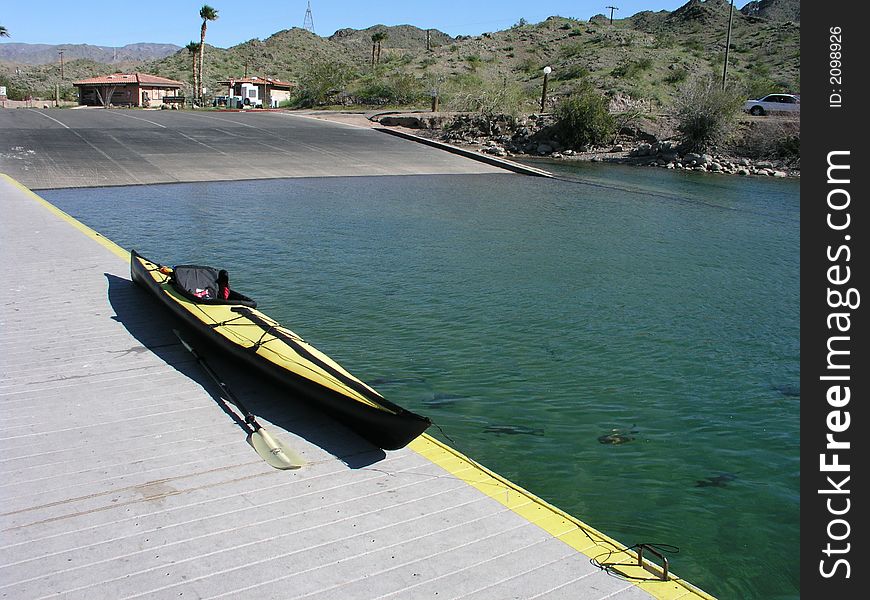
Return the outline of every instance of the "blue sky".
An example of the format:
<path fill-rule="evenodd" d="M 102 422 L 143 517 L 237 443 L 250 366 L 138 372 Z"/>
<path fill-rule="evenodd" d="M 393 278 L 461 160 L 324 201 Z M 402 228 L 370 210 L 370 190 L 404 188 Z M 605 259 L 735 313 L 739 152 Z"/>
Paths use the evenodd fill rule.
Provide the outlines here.
<path fill-rule="evenodd" d="M 254 38 L 264 39 L 277 31 L 303 25 L 308 0 L 162 0 L 137 2 L 129 0 L 3 0 L 0 4 L 0 24 L 6 27 L 11 36 L 2 42 L 73 44 L 87 43 L 100 46 L 118 46 L 140 42 L 170 43 L 182 46 L 199 39 L 199 9 L 206 3 L 218 10 L 219 19 L 208 26 L 207 43 L 226 48 Z M 609 14 L 608 5 L 618 6 L 613 18 L 623 18 L 644 10 L 674 10 L 689 0 L 634 0 L 556 1 L 384 0 L 310 0 L 315 33 L 325 37 L 344 27 L 363 29 L 376 24 L 396 25 L 407 24 L 438 29 L 452 35 L 474 35 L 508 28 L 523 18 L 530 23 L 540 22 L 552 14 L 586 20 L 596 14 Z M 743 6 L 749 0 L 736 0 L 735 7 Z"/>

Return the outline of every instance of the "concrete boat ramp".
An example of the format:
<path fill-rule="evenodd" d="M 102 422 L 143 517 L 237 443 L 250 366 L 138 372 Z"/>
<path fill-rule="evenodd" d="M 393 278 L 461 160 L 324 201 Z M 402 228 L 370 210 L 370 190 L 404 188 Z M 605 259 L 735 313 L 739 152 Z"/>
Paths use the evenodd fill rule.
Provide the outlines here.
<path fill-rule="evenodd" d="M 0 175 L 0 257 L 6 266 L 0 312 L 0 598 L 276 598 L 366 599 L 385 598 L 576 599 L 711 598 L 671 573 L 664 582 L 656 566 L 637 567 L 637 554 L 425 434 L 402 451 L 382 452 L 318 412 L 286 398 L 280 390 L 210 355 L 208 360 L 269 431 L 303 456 L 306 464 L 299 470 L 279 471 L 267 465 L 246 442 L 239 418 L 172 333 L 168 314 L 129 280 L 129 253 L 52 206 L 9 176 Z"/>

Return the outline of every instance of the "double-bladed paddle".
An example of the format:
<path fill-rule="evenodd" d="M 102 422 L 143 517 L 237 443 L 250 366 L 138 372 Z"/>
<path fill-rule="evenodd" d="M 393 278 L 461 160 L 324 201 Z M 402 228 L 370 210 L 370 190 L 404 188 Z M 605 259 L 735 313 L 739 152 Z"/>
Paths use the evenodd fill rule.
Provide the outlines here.
<path fill-rule="evenodd" d="M 291 449 L 275 438 L 258 423 L 255 416 L 242 404 L 199 353 L 188 343 L 184 340 L 178 330 L 173 330 L 183 346 L 191 353 L 203 369 L 218 386 L 227 400 L 233 403 L 244 415 L 245 423 L 249 425 L 253 431 L 247 436 L 247 441 L 268 464 L 277 469 L 286 470 L 299 468 L 304 465 L 304 459 Z"/>

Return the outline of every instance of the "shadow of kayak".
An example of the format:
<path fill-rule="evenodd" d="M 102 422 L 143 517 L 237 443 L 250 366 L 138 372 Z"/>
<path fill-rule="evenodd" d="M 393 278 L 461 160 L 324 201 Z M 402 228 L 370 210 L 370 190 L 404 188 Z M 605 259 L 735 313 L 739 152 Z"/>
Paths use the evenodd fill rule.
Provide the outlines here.
<path fill-rule="evenodd" d="M 173 329 L 178 329 L 208 362 L 253 414 L 277 427 L 293 433 L 331 454 L 353 469 L 362 468 L 377 463 L 386 457 L 386 453 L 327 415 L 320 412 L 308 402 L 281 388 L 250 368 L 228 360 L 226 353 L 193 332 L 160 305 L 145 291 L 128 279 L 105 273 L 108 284 L 108 300 L 115 313 L 115 317 L 141 345 L 125 352 L 150 352 L 180 373 L 201 385 L 214 399 L 217 405 L 239 426 L 242 440 L 249 431 L 245 423 L 222 396 L 216 386 L 174 335 Z M 155 386 L 155 397 L 161 390 Z"/>

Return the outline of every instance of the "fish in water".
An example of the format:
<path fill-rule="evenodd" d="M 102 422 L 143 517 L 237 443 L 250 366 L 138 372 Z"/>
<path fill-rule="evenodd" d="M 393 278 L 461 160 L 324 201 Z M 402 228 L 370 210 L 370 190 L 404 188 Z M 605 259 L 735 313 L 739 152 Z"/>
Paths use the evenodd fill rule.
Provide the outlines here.
<path fill-rule="evenodd" d="M 483 431 L 486 433 L 494 433 L 498 435 L 506 434 L 507 435 L 531 435 L 540 436 L 544 435 L 543 429 L 535 429 L 523 426 L 505 425 L 491 425 L 486 426 Z"/>
<path fill-rule="evenodd" d="M 736 475 L 729 473 L 720 473 L 720 474 L 701 480 L 696 481 L 695 487 L 726 487 L 728 482 L 734 481 L 736 479 Z"/>
<path fill-rule="evenodd" d="M 635 440 L 634 434 L 638 434 L 638 431 L 632 427 L 630 430 L 614 429 L 609 433 L 602 435 L 597 438 L 600 444 L 614 445 L 618 445 L 630 442 Z"/>
<path fill-rule="evenodd" d="M 461 395 L 445 393 L 435 393 L 430 397 L 421 400 L 423 405 L 430 408 L 437 408 L 451 405 L 461 400 L 467 399 L 467 397 Z"/>
<path fill-rule="evenodd" d="M 784 385 L 780 385 L 772 386 L 772 389 L 778 392 L 786 397 L 793 397 L 800 398 L 800 387 L 795 385 L 790 385 L 786 384 Z"/>

